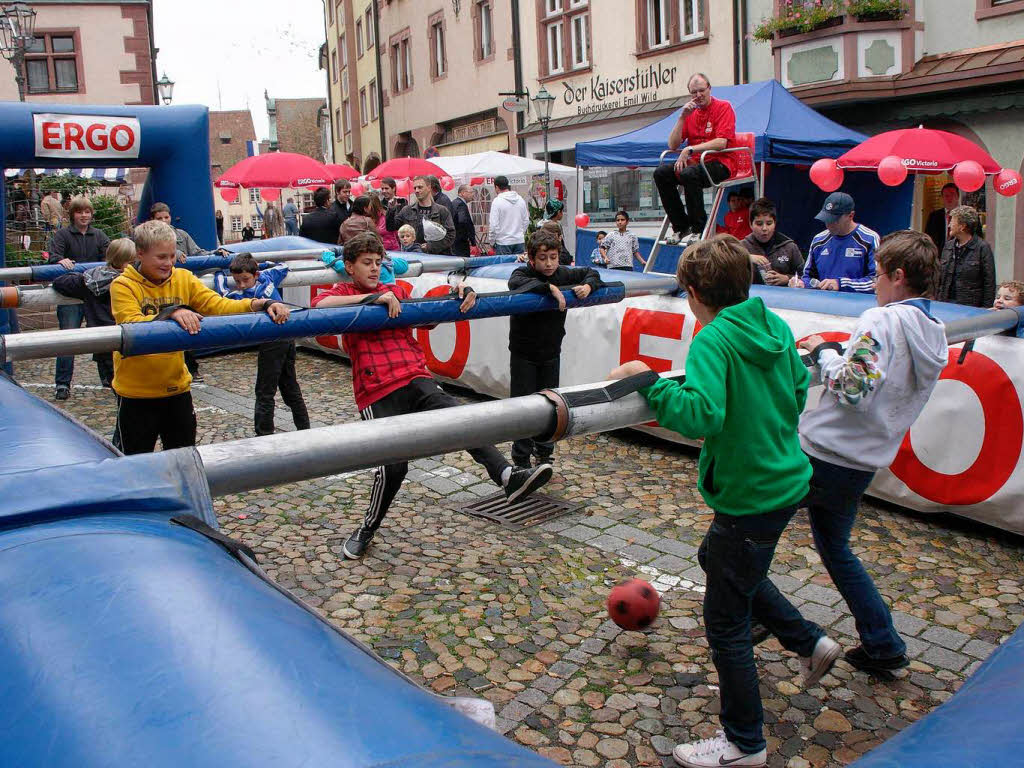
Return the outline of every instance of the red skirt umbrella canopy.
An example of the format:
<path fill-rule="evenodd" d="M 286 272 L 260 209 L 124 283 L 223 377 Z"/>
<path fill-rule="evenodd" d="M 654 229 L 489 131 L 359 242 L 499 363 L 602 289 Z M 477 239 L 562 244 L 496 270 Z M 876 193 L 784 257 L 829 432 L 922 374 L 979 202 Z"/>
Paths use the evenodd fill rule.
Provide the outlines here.
<path fill-rule="evenodd" d="M 1003 169 L 985 150 L 969 140 L 949 132 L 919 127 L 885 132 L 872 137 L 843 154 L 836 162 L 838 168 L 846 170 L 877 170 L 880 162 L 886 157 L 893 156 L 900 158 L 909 172 L 936 173 L 953 170 L 956 165 L 968 161 L 978 162 L 986 174 L 997 174 Z"/>
<path fill-rule="evenodd" d="M 326 164 L 325 166 L 332 175 L 334 180 L 342 179 L 351 180 L 357 178 L 360 174 L 358 170 L 346 164 Z"/>
<path fill-rule="evenodd" d="M 334 180 L 332 173 L 322 164 L 307 156 L 295 153 L 276 152 L 247 158 L 229 168 L 213 185 L 220 188 L 292 188 L 326 186 Z"/>
<path fill-rule="evenodd" d="M 397 179 L 404 179 L 422 175 L 434 175 L 440 178 L 446 175 L 445 171 L 437 165 L 425 160 L 417 158 L 394 158 L 379 165 L 366 175 L 369 180 L 391 177 Z"/>

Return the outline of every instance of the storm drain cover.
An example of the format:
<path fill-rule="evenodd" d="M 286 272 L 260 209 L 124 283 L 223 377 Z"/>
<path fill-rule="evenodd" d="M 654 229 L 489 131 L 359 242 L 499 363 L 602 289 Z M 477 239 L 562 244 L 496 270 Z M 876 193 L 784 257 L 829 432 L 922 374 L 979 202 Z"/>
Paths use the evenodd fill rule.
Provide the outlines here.
<path fill-rule="evenodd" d="M 456 511 L 489 520 L 514 529 L 520 529 L 539 524 L 575 511 L 582 507 L 582 503 L 575 503 L 537 493 L 532 494 L 526 498 L 513 504 L 508 503 L 503 491 L 469 504 L 454 507 Z"/>

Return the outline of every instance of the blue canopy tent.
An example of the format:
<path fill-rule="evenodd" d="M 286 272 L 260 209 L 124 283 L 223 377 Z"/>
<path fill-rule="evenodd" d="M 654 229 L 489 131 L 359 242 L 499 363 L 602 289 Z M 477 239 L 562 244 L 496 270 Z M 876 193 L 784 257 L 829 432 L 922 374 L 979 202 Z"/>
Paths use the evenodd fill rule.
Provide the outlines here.
<path fill-rule="evenodd" d="M 779 229 L 792 238 L 806 251 L 811 238 L 823 227 L 813 219 L 827 196 L 810 181 L 807 167 L 816 160 L 825 157 L 838 157 L 868 137 L 833 122 L 799 100 L 775 80 L 713 88 L 713 97 L 730 102 L 736 112 L 737 130 L 755 135 L 755 162 L 767 164 L 764 180 L 764 194 L 776 203 L 779 213 Z M 667 139 L 680 113 L 680 109 L 658 121 L 637 130 L 601 140 L 576 144 L 576 161 L 578 166 L 658 166 L 660 154 L 667 148 Z M 885 187 L 873 173 L 847 173 L 840 189 L 852 195 L 857 202 L 857 220 L 883 234 L 909 225 L 913 192 L 913 177 L 896 188 Z M 577 254 L 589 254 L 593 246 L 588 242 L 577 244 Z"/>

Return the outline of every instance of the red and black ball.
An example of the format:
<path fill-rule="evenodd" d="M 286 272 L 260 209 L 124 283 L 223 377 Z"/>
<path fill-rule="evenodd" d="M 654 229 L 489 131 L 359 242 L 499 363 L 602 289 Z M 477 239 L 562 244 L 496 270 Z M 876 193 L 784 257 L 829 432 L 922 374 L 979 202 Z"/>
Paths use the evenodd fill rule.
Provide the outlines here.
<path fill-rule="evenodd" d="M 650 626 L 658 614 L 660 605 L 660 596 L 651 584 L 641 579 L 634 578 L 620 583 L 610 591 L 607 601 L 609 617 L 620 627 L 627 630 L 642 630 Z"/>

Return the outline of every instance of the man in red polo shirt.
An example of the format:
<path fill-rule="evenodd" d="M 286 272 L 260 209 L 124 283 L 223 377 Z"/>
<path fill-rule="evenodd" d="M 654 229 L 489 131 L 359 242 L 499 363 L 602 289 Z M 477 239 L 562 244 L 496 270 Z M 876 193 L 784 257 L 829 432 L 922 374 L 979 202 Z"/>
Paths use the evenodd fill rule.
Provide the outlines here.
<path fill-rule="evenodd" d="M 676 244 L 692 233 L 699 237 L 704 230 L 707 220 L 703 192 L 711 183 L 699 163 L 701 155 L 706 150 L 721 150 L 735 144 L 735 113 L 730 103 L 712 97 L 710 81 L 704 73 L 696 73 L 689 79 L 688 88 L 691 99 L 684 107 L 668 139 L 669 149 L 676 150 L 685 140 L 686 144 L 674 164 L 663 163 L 654 173 L 654 179 L 664 208 L 672 224 L 673 235 L 665 240 L 670 244 Z M 728 178 L 735 171 L 728 153 L 706 161 L 707 171 L 716 184 Z M 685 198 L 685 210 L 677 188 L 681 184 Z"/>

